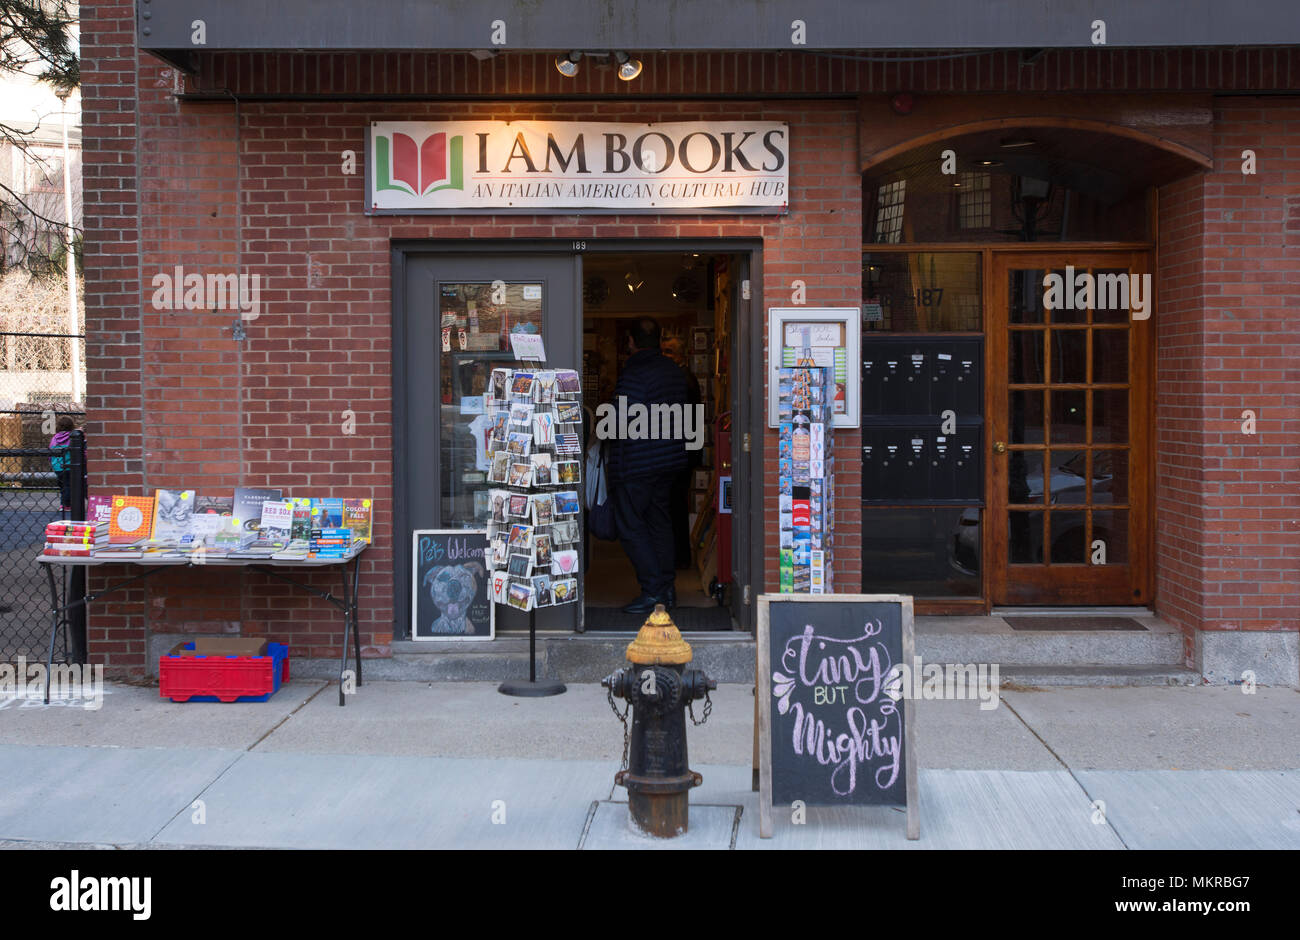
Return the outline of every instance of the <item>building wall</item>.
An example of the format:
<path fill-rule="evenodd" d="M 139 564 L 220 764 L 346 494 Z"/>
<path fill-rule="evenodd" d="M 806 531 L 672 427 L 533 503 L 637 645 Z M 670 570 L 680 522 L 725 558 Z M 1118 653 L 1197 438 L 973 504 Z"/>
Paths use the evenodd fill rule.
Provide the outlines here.
<path fill-rule="evenodd" d="M 504 56 L 480 67 L 465 55 L 202 55 L 200 76 L 182 87 L 215 95 L 212 101 L 178 100 L 173 69 L 133 49 L 131 3 L 90 4 L 85 11 L 87 236 L 92 487 L 101 492 L 143 492 L 179 484 L 222 493 L 240 484 L 280 486 L 290 491 L 368 490 L 376 499 L 376 545 L 363 556 L 361 631 L 368 655 L 386 655 L 392 638 L 391 567 L 391 531 L 390 238 L 758 237 L 764 240 L 762 307 L 787 304 L 794 279 L 805 280 L 809 305 L 860 304 L 861 191 L 858 174 L 859 92 L 1132 91 L 1297 87 L 1300 63 L 1290 49 L 1231 52 L 1108 50 L 1049 53 L 1030 69 L 1003 52 L 929 65 L 874 65 L 773 54 L 647 56 L 644 79 L 627 88 L 592 69 L 565 85 L 544 56 Z M 1296 103 L 1289 99 L 1219 98 L 1215 107 L 1215 172 L 1166 186 L 1161 192 L 1160 385 L 1158 392 L 1158 607 L 1188 631 L 1190 656 L 1198 655 L 1198 630 L 1294 633 L 1300 537 L 1296 527 L 1296 331 L 1283 320 L 1285 301 L 1296 294 Z M 364 124 L 375 119 L 719 120 L 741 116 L 792 124 L 792 212 L 788 217 L 365 217 L 361 212 L 364 176 L 340 173 L 341 151 L 364 152 Z M 342 629 L 320 603 L 243 572 L 189 570 L 160 577 L 91 612 L 91 650 L 115 671 L 142 671 L 150 634 L 161 644 L 177 632 L 241 632 L 287 637 L 295 656 L 337 655 Z M 262 310 L 236 342 L 233 311 L 172 313 L 152 310 L 150 279 L 178 265 L 261 274 Z M 855 590 L 860 582 L 859 435 L 837 435 L 836 589 Z M 408 94 L 403 102 L 267 101 L 256 94 Z M 1262 161 L 1258 178 L 1234 177 L 1232 153 L 1254 145 Z M 1260 434 L 1246 439 L 1235 429 L 1246 406 L 1260 414 Z M 776 584 L 774 531 L 768 531 L 764 584 Z M 765 476 L 775 478 L 775 439 L 767 433 Z M 355 438 L 338 433 L 346 410 L 356 414 Z M 736 96 L 731 100 L 684 100 L 701 92 Z M 610 96 L 561 102 L 529 95 Z M 769 488 L 762 503 L 774 517 L 777 495 Z M 226 87 L 246 97 L 238 105 L 220 92 Z M 788 97 L 745 101 L 745 93 Z"/>
<path fill-rule="evenodd" d="M 120 449 L 144 454 L 135 475 L 101 473 L 98 453 L 92 451 L 92 489 L 139 492 L 184 486 L 216 495 L 240 485 L 281 487 L 287 492 L 374 496 L 376 542 L 362 558 L 361 631 L 366 655 L 387 655 L 393 634 L 392 549 L 392 499 L 390 239 L 396 238 L 761 238 L 764 244 L 763 299 L 765 304 L 788 303 L 794 279 L 803 279 L 809 305 L 859 304 L 861 208 L 855 101 L 732 103 L 723 102 L 474 102 L 399 104 L 182 101 L 172 96 L 172 70 L 146 57 L 140 65 L 139 168 L 142 198 L 140 298 L 129 309 L 139 323 L 141 411 Z M 340 171 L 343 150 L 364 154 L 366 125 L 372 120 L 549 119 L 647 122 L 736 119 L 740 115 L 792 124 L 791 213 L 785 216 L 655 216 L 364 217 L 364 170 L 350 177 Z M 170 644 L 169 633 L 238 632 L 288 639 L 293 656 L 337 656 L 343 633 L 338 616 L 326 606 L 246 571 L 190 569 L 164 573 L 93 621 L 92 648 L 112 665 L 135 670 L 145 662 L 140 637 L 153 637 L 151 655 Z M 153 310 L 151 277 L 182 271 L 241 271 L 261 278 L 261 310 L 241 343 L 231 332 L 237 312 Z M 855 591 L 860 579 L 857 434 L 849 431 L 838 438 L 836 583 Z M 105 415 L 107 396 L 96 392 L 91 419 L 92 448 Z M 776 534 L 769 532 L 767 585 L 776 585 Z M 776 476 L 776 434 L 770 433 L 765 477 Z M 341 434 L 344 411 L 355 413 L 356 435 Z M 770 516 L 776 516 L 774 488 L 763 496 Z M 311 583 L 329 588 L 328 573 L 313 573 Z M 101 352 L 91 368 L 107 369 Z"/>

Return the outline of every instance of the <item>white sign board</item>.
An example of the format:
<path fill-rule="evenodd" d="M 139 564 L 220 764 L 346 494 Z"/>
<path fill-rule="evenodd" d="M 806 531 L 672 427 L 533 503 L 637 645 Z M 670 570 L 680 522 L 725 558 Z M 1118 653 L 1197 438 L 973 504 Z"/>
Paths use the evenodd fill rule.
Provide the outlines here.
<path fill-rule="evenodd" d="M 367 213 L 424 213 L 469 211 L 559 213 L 580 209 L 624 213 L 727 211 L 785 212 L 789 204 L 789 128 L 785 123 L 752 121 L 639 124 L 614 123 L 481 121 L 477 122 L 372 122 L 367 146 Z"/>

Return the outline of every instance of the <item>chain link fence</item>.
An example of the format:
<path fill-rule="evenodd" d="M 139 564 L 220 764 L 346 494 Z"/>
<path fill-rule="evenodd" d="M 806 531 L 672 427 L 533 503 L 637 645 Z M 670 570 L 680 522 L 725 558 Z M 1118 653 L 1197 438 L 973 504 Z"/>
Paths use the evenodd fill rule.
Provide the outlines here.
<path fill-rule="evenodd" d="M 49 448 L 60 417 L 69 416 L 78 428 L 84 424 L 84 405 L 72 398 L 71 342 L 85 348 L 83 335 L 2 332 L 0 336 L 0 662 L 43 660 L 48 653 L 52 599 L 47 575 L 34 560 L 43 548 L 45 524 L 58 519 L 84 518 L 84 508 L 65 509 L 58 479 L 51 462 L 56 452 Z M 60 566 L 53 570 L 61 602 L 84 585 L 84 571 Z M 65 625 L 56 639 L 55 659 L 67 662 L 72 643 Z"/>

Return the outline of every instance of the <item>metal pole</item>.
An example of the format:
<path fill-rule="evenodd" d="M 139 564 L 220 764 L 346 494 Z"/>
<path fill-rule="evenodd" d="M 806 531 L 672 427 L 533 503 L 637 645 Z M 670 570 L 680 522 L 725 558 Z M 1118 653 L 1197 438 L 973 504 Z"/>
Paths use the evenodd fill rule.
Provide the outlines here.
<path fill-rule="evenodd" d="M 72 398 L 74 402 L 84 404 L 83 398 L 81 354 L 75 335 L 82 332 L 79 326 L 76 279 L 76 264 L 74 248 L 75 237 L 71 183 L 70 151 L 68 135 L 67 102 L 68 92 L 59 95 L 62 105 L 62 140 L 65 207 L 66 266 L 68 286 L 68 333 L 71 334 L 69 360 L 72 382 Z"/>
<path fill-rule="evenodd" d="M 87 663 L 87 609 L 84 603 L 76 603 L 85 599 L 88 574 L 86 567 L 77 565 L 71 569 L 68 602 L 73 605 L 66 622 L 70 628 L 71 640 L 67 647 L 70 662 Z M 87 467 L 84 431 L 75 428 L 71 433 L 71 441 L 68 449 L 70 481 L 70 515 L 73 520 L 87 520 Z"/>

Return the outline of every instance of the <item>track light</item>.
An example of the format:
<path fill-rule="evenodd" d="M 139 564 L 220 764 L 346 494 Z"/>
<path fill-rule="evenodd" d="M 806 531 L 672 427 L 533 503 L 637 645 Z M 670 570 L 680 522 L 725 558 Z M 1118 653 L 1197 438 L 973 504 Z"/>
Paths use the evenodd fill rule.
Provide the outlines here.
<path fill-rule="evenodd" d="M 579 70 L 579 61 L 582 57 L 582 53 L 577 51 L 573 51 L 563 56 L 558 56 L 555 60 L 555 68 L 559 73 L 567 78 L 575 77 Z"/>
<path fill-rule="evenodd" d="M 618 64 L 618 77 L 624 81 L 632 81 L 640 75 L 643 69 L 643 63 L 638 59 L 632 59 L 626 52 L 615 52 L 614 56 Z"/>

